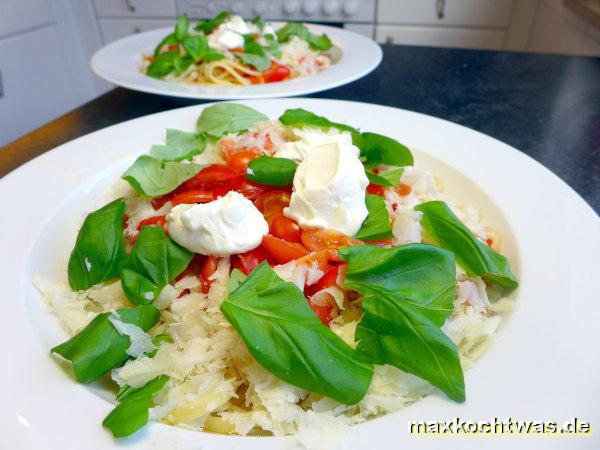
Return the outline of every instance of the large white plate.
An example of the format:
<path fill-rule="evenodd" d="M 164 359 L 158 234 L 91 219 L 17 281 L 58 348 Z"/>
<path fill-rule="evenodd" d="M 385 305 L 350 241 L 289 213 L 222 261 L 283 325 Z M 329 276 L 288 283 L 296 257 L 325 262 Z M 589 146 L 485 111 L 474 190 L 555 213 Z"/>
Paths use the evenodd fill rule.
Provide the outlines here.
<path fill-rule="evenodd" d="M 172 32 L 172 27 L 164 28 L 133 35 L 114 42 L 102 48 L 92 57 L 91 64 L 92 70 L 99 76 L 110 82 L 127 88 L 155 94 L 202 99 L 246 99 L 280 97 L 304 95 L 337 87 L 361 78 L 376 68 L 382 60 L 382 51 L 377 43 L 359 34 L 330 26 L 308 24 L 309 29 L 316 34 L 326 33 L 337 47 L 342 50 L 342 57 L 337 63 L 314 75 L 282 82 L 245 86 L 222 86 L 203 84 L 176 83 L 155 79 L 140 72 L 139 68 L 142 54 L 150 54 L 163 37 Z M 273 22 L 275 28 L 282 26 L 284 22 Z"/>
<path fill-rule="evenodd" d="M 448 449 L 480 448 L 483 441 L 486 448 L 568 449 L 599 448 L 597 432 L 590 437 L 421 437 L 409 435 L 407 421 L 461 418 L 475 421 L 497 418 L 564 420 L 575 417 L 600 425 L 600 303 L 596 287 L 600 276 L 600 219 L 570 187 L 542 166 L 511 147 L 485 135 L 442 120 L 407 111 L 360 103 L 304 99 L 245 102 L 275 119 L 285 108 L 302 107 L 336 120 L 396 137 L 416 150 L 417 161 L 440 176 L 451 199 L 471 203 L 483 212 L 485 221 L 502 232 L 506 251 L 521 283 L 515 294 L 520 307 L 505 325 L 493 346 L 466 374 L 467 403 L 457 405 L 435 394 L 401 411 L 353 427 L 343 448 L 437 448 L 441 445 Z M 48 354 L 49 348 L 67 338 L 29 281 L 33 274 L 58 277 L 57 264 L 68 256 L 84 213 L 99 207 L 110 198 L 109 188 L 136 156 L 162 140 L 165 127 L 194 130 L 195 120 L 204 106 L 193 106 L 136 119 L 84 136 L 44 154 L 0 180 L 0 203 L 3 207 L 0 241 L 2 264 L 0 272 L 2 316 L 0 339 L 2 344 L 0 428 L 1 448 L 20 449 L 201 449 L 264 449 L 290 448 L 290 440 L 277 438 L 246 438 L 197 433 L 154 423 L 131 439 L 116 443 L 100 423 L 112 406 L 109 395 L 98 386 L 88 387 L 74 383 L 69 367 Z"/>

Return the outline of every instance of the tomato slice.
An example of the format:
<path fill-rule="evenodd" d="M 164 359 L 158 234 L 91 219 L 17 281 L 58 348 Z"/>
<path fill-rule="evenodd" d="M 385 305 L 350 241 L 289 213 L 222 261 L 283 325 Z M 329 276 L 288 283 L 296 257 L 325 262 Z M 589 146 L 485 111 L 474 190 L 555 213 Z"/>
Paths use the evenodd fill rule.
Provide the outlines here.
<path fill-rule="evenodd" d="M 337 281 L 338 275 L 340 269 L 340 265 L 336 264 L 329 264 L 328 268 L 325 272 L 324 276 L 316 283 L 313 285 L 305 287 L 305 293 L 310 296 L 324 289 L 337 285 Z"/>
<path fill-rule="evenodd" d="M 158 226 L 162 227 L 168 237 L 168 231 L 167 224 L 166 215 L 160 215 L 158 216 L 154 216 L 140 221 L 137 227 L 138 234 L 130 237 L 129 241 L 131 245 L 134 245 L 143 226 Z"/>
<path fill-rule="evenodd" d="M 369 194 L 376 195 L 384 197 L 385 195 L 385 190 L 383 186 L 375 185 L 377 184 L 370 183 L 367 188 L 366 193 Z"/>
<path fill-rule="evenodd" d="M 209 191 L 201 190 L 191 190 L 175 195 L 171 200 L 172 206 L 175 206 L 179 204 L 204 203 L 210 202 L 216 199 L 215 195 Z"/>
<path fill-rule="evenodd" d="M 270 235 L 263 236 L 263 245 L 278 263 L 283 264 L 293 260 L 301 258 L 308 255 L 309 251 L 304 246 L 300 244 L 286 241 Z"/>
<path fill-rule="evenodd" d="M 359 240 L 344 234 L 335 230 L 325 229 L 314 229 L 312 230 L 306 230 L 302 231 L 301 238 L 302 242 L 309 250 L 316 251 L 326 249 L 338 249 L 344 247 L 348 247 L 363 244 L 363 242 Z"/>
<path fill-rule="evenodd" d="M 262 245 L 261 245 L 255 249 L 248 252 L 237 254 L 232 256 L 232 267 L 241 271 L 247 275 L 263 261 L 267 261 L 270 266 L 276 265 L 276 261 L 272 257 Z"/>
<path fill-rule="evenodd" d="M 262 76 L 267 83 L 274 82 L 279 82 L 285 80 L 291 76 L 291 70 L 286 66 L 272 61 L 270 68 L 262 72 Z"/>
<path fill-rule="evenodd" d="M 271 186 L 263 185 L 249 181 L 244 174 L 231 181 L 231 189 L 238 192 L 248 199 L 253 201 L 257 199 L 260 195 L 273 189 Z"/>
<path fill-rule="evenodd" d="M 279 189 L 266 192 L 258 196 L 254 203 L 257 208 L 262 213 L 270 227 L 272 225 L 275 218 L 283 214 L 283 209 L 289 205 L 290 199 L 290 192 Z"/>
<path fill-rule="evenodd" d="M 325 326 L 329 326 L 332 319 L 331 315 L 333 308 L 333 306 L 329 304 L 323 305 L 317 305 L 309 300 L 309 305 L 315 314 L 319 319 Z"/>
<path fill-rule="evenodd" d="M 401 196 L 405 196 L 409 195 L 412 191 L 412 187 L 411 186 L 406 184 L 400 183 L 395 189 L 397 193 Z"/>
<path fill-rule="evenodd" d="M 235 153 L 231 154 L 227 160 L 227 165 L 237 172 L 245 175 L 250 161 L 260 156 L 260 154 L 252 150 L 242 150 Z"/>
<path fill-rule="evenodd" d="M 209 291 L 211 283 L 212 285 L 212 280 L 209 280 L 209 277 L 213 275 L 217 269 L 218 257 L 213 255 L 208 255 L 204 260 L 201 267 L 200 271 L 201 291 L 206 295 Z"/>
<path fill-rule="evenodd" d="M 301 239 L 302 231 L 298 224 L 293 220 L 281 214 L 274 217 L 270 226 L 270 230 L 272 235 L 286 241 L 291 242 L 301 243 L 303 241 Z"/>

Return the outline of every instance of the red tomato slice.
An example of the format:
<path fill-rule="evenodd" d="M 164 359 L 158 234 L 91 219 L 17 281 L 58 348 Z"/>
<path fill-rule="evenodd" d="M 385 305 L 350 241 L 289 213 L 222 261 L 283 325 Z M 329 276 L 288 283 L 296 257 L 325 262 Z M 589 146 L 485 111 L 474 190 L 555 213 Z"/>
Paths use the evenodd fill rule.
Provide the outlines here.
<path fill-rule="evenodd" d="M 166 235 L 168 236 L 167 220 L 165 215 L 161 215 L 157 216 L 154 216 L 143 220 L 138 224 L 137 229 L 138 233 L 130 237 L 129 241 L 131 245 L 134 245 L 136 241 L 143 226 L 161 226 L 165 232 Z"/>
<path fill-rule="evenodd" d="M 258 154 L 254 151 L 250 150 L 242 150 L 235 153 L 231 154 L 227 161 L 228 166 L 237 172 L 245 175 L 250 161 L 260 156 L 260 154 Z"/>
<path fill-rule="evenodd" d="M 301 235 L 302 242 L 309 250 L 316 251 L 326 249 L 338 249 L 344 247 L 348 247 L 363 244 L 363 242 L 359 240 L 344 234 L 335 230 L 323 229 L 316 229 L 312 230 L 304 230 Z"/>
<path fill-rule="evenodd" d="M 305 287 L 305 293 L 310 296 L 311 296 L 320 291 L 329 287 L 337 285 L 337 279 L 340 268 L 340 265 L 332 265 L 330 264 L 324 275 L 318 282 L 313 285 Z"/>
<path fill-rule="evenodd" d="M 328 304 L 321 306 L 322 305 L 317 305 L 313 303 L 309 299 L 309 305 L 315 314 L 319 319 L 325 326 L 329 326 L 332 319 L 331 314 L 333 309 L 332 305 Z"/>
<path fill-rule="evenodd" d="M 395 189 L 397 193 L 401 196 L 405 196 L 409 195 L 412 191 L 412 187 L 409 185 L 405 185 L 407 184 L 400 183 Z"/>
<path fill-rule="evenodd" d="M 277 190 L 269 191 L 258 196 L 254 203 L 257 208 L 262 213 L 270 227 L 271 227 L 275 218 L 283 214 L 283 209 L 289 205 L 290 199 L 290 192 L 279 189 Z"/>
<path fill-rule="evenodd" d="M 217 269 L 218 257 L 216 256 L 210 255 L 205 258 L 200 270 L 201 289 L 204 294 L 208 293 L 212 280 L 209 280 L 209 277 L 213 275 Z"/>
<path fill-rule="evenodd" d="M 262 194 L 269 191 L 273 189 L 271 186 L 263 185 L 251 182 L 247 179 L 245 175 L 242 175 L 231 181 L 231 190 L 237 191 L 250 200 L 254 201 Z"/>
<path fill-rule="evenodd" d="M 366 193 L 369 194 L 381 196 L 385 196 L 385 190 L 383 186 L 375 185 L 377 184 L 370 183 L 367 188 Z"/>
<path fill-rule="evenodd" d="M 270 266 L 276 265 L 276 262 L 262 245 L 255 249 L 245 253 L 237 254 L 232 256 L 232 267 L 241 271 L 247 275 L 263 261 L 267 261 Z"/>
<path fill-rule="evenodd" d="M 283 215 L 276 215 L 272 220 L 270 228 L 271 234 L 274 236 L 289 242 L 301 243 L 303 241 L 301 239 L 302 231 L 298 224 L 293 220 Z"/>
<path fill-rule="evenodd" d="M 271 67 L 263 72 L 262 75 L 266 83 L 275 82 L 279 82 L 289 78 L 291 74 L 291 70 L 286 66 L 279 64 L 275 62 L 272 62 Z"/>
<path fill-rule="evenodd" d="M 292 260 L 298 259 L 308 255 L 309 251 L 305 247 L 300 244 L 286 241 L 282 239 L 277 238 L 270 235 L 263 236 L 263 245 L 278 263 L 284 264 Z"/>
<path fill-rule="evenodd" d="M 171 200 L 172 206 L 175 206 L 179 204 L 204 203 L 211 202 L 217 198 L 211 192 L 203 190 L 191 190 L 175 195 Z"/>

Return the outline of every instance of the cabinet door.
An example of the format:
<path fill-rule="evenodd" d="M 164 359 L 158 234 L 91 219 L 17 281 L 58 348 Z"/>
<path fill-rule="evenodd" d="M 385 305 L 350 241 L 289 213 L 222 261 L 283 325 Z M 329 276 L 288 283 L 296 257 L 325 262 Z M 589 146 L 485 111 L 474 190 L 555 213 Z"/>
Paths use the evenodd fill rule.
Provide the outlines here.
<path fill-rule="evenodd" d="M 466 48 L 493 49 L 501 49 L 505 38 L 505 32 L 496 30 L 487 30 L 432 27 L 400 26 L 378 25 L 376 28 L 376 38 L 378 42 L 411 45 Z"/>
<path fill-rule="evenodd" d="M 94 4 L 98 16 L 103 17 L 175 17 L 177 14 L 175 0 L 94 0 Z"/>
<path fill-rule="evenodd" d="M 78 103 L 77 97 L 72 85 L 71 78 L 63 52 L 61 43 L 55 25 L 0 40 L 0 74 L 2 85 L 2 93 L 0 97 L 0 146 L 5 144 L 76 107 Z"/>
<path fill-rule="evenodd" d="M 16 33 L 16 32 L 33 28 L 42 25 L 51 23 L 53 20 L 46 0 L 0 0 L 0 38 L 5 35 Z"/>
<path fill-rule="evenodd" d="M 378 22 L 386 24 L 413 25 L 469 26 L 476 27 L 506 27 L 509 22 L 513 0 L 379 0 L 378 9 Z"/>
<path fill-rule="evenodd" d="M 168 20 L 148 19 L 100 19 L 99 22 L 101 31 L 103 36 L 104 42 L 106 44 L 126 36 L 137 33 L 154 29 L 172 26 L 175 24 L 175 19 Z"/>

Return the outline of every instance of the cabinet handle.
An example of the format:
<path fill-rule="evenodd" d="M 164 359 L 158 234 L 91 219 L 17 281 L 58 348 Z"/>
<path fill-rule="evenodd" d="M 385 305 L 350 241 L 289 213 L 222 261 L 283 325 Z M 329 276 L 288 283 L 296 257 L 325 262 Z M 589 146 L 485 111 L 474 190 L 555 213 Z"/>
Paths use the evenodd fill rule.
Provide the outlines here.
<path fill-rule="evenodd" d="M 0 98 L 2 98 L 4 94 L 4 92 L 2 80 L 2 75 L 0 71 Z"/>
<path fill-rule="evenodd" d="M 135 26 L 133 29 L 133 33 L 136 34 L 140 33 L 142 31 L 140 27 L 139 26 Z"/>
<path fill-rule="evenodd" d="M 436 10 L 437 18 L 442 20 L 445 16 L 445 8 L 446 0 L 437 0 L 436 3 Z"/>
<path fill-rule="evenodd" d="M 136 11 L 136 7 L 133 3 L 132 0 L 124 0 L 125 3 L 128 8 L 131 12 L 135 12 Z"/>

